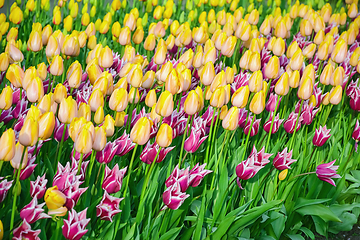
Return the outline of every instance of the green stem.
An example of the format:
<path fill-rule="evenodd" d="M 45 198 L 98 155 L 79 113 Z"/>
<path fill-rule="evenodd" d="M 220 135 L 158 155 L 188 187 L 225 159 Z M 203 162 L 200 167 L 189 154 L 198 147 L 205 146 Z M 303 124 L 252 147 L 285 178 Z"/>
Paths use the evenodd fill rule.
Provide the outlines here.
<path fill-rule="evenodd" d="M 180 153 L 179 158 L 179 168 L 181 168 L 181 164 L 182 156 L 184 148 L 184 144 L 188 129 L 189 123 L 189 121 L 191 117 L 190 115 L 187 119 L 185 130 L 185 132 L 184 132 L 182 141 Z"/>
<path fill-rule="evenodd" d="M 13 229 L 14 223 L 15 212 L 16 208 L 17 192 L 16 191 L 18 189 L 14 189 L 15 191 L 12 192 L 14 192 L 12 209 L 11 214 L 10 227 L 10 231 L 14 230 Z M 16 181 L 14 187 L 15 188 L 17 188 L 19 183 L 20 174 L 22 166 L 23 161 L 27 147 L 25 146 L 24 145 L 22 155 L 19 167 L 17 170 Z"/>
<path fill-rule="evenodd" d="M 127 121 L 127 131 L 130 132 L 131 124 L 132 115 L 135 105 L 135 99 L 137 90 L 136 87 L 134 92 L 133 99 L 133 103 L 131 103 L 131 105 L 129 115 Z"/>
<path fill-rule="evenodd" d="M 297 118 L 294 130 L 293 135 L 291 140 L 289 149 L 290 149 L 291 151 L 292 147 L 295 137 L 295 135 L 297 131 L 297 127 L 301 113 L 304 101 L 302 98 L 301 102 L 298 115 Z"/>
<path fill-rule="evenodd" d="M 271 137 L 273 127 L 274 121 L 274 120 L 276 116 L 277 109 L 280 101 L 280 97 L 278 97 L 278 101 L 277 99 L 276 104 L 273 116 L 271 123 L 270 130 L 268 134 L 268 138 L 267 142 L 265 146 L 265 153 L 267 150 L 267 148 L 269 144 Z"/>
<path fill-rule="evenodd" d="M 83 153 L 80 154 L 80 159 L 78 165 L 78 170 L 77 174 L 78 176 L 81 172 L 81 166 L 83 159 Z"/>
<path fill-rule="evenodd" d="M 1 175 L 1 171 L 4 161 L 0 161 L 0 177 Z"/>
<path fill-rule="evenodd" d="M 215 178 L 218 168 L 222 155 L 222 154 L 225 144 L 227 145 L 228 143 L 228 139 L 227 137 L 230 130 L 226 130 L 225 137 L 224 135 L 224 140 L 222 146 L 222 148 L 220 152 L 218 160 L 216 164 L 215 170 L 214 171 L 212 180 L 210 189 L 213 189 L 214 182 Z M 224 156 L 226 156 L 226 152 L 225 150 Z"/>
<path fill-rule="evenodd" d="M 281 114 L 281 118 L 285 118 L 284 117 L 286 113 L 287 108 L 289 100 L 291 94 L 292 88 L 290 88 L 290 89 L 287 95 L 286 94 L 286 99 L 284 107 L 282 110 Z"/>
<path fill-rule="evenodd" d="M 210 141 L 211 139 L 213 124 L 214 123 L 215 111 L 218 111 L 218 109 L 214 110 L 216 109 L 213 109 L 213 114 L 210 127 L 209 135 L 207 145 L 205 160 L 205 161 L 203 162 L 208 163 L 208 158 L 210 146 L 211 141 Z M 219 117 L 218 115 L 217 117 Z"/>
<path fill-rule="evenodd" d="M 254 114 L 254 115 L 251 122 L 249 130 L 247 136 L 245 144 L 245 147 L 241 160 L 244 160 L 246 153 L 247 147 L 249 140 L 249 139 L 251 132 L 254 121 L 256 117 L 256 114 Z"/>
<path fill-rule="evenodd" d="M 61 231 L 62 221 L 60 218 L 58 221 L 57 219 L 57 223 L 55 235 L 55 240 L 57 240 L 59 237 Z"/>
<path fill-rule="evenodd" d="M 333 105 L 331 103 L 330 106 L 325 116 L 325 118 L 323 122 L 323 127 L 325 125 L 328 117 L 332 109 Z"/>
<path fill-rule="evenodd" d="M 57 154 L 57 158 L 55 159 L 57 159 L 56 163 L 58 163 L 60 160 L 62 150 L 64 139 L 65 134 L 67 127 L 65 123 L 64 126 L 64 127 L 62 136 L 59 147 L 59 150 Z"/>

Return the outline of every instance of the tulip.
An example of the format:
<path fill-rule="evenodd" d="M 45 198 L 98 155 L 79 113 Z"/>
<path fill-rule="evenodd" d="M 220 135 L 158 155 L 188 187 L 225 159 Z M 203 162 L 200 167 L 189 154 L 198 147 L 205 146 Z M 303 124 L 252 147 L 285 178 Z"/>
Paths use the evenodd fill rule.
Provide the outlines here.
<path fill-rule="evenodd" d="M 300 49 L 298 45 L 297 41 L 293 41 L 290 45 L 287 50 L 286 55 L 288 58 L 292 58 L 292 57 L 298 49 Z"/>
<path fill-rule="evenodd" d="M 280 57 L 281 56 L 285 53 L 285 41 L 281 38 L 277 38 L 272 49 L 272 50 L 275 55 Z"/>
<path fill-rule="evenodd" d="M 37 177 L 35 181 L 30 181 L 30 194 L 32 198 L 33 198 L 37 197 L 35 198 L 39 199 L 43 198 L 44 195 L 46 190 L 46 185 L 48 180 L 46 179 L 45 178 L 45 173 L 42 177 L 38 176 Z"/>
<path fill-rule="evenodd" d="M 5 161 L 10 161 L 15 155 L 15 134 L 13 129 L 10 128 L 4 132 L 1 136 L 0 141 L 0 145 L 3 146 L 0 151 L 0 160 Z M 0 199 L 1 201 L 1 197 Z"/>
<path fill-rule="evenodd" d="M 81 129 L 79 133 L 77 135 L 75 139 L 74 147 L 76 151 L 77 152 L 81 154 L 86 154 L 92 151 L 92 142 L 90 139 L 94 138 L 93 137 L 92 133 L 89 127 L 86 127 L 91 125 L 84 125 Z"/>
<path fill-rule="evenodd" d="M 155 109 L 157 114 L 163 117 L 167 117 L 171 115 L 173 111 L 174 107 L 173 97 L 171 93 L 170 92 L 165 90 L 166 91 L 162 92 L 156 104 Z"/>
<path fill-rule="evenodd" d="M 238 125 L 239 111 L 240 110 L 236 107 L 232 107 L 228 112 L 222 122 L 222 125 L 224 129 L 232 131 L 235 130 Z"/>
<path fill-rule="evenodd" d="M 143 42 L 144 36 L 144 30 L 141 28 L 137 28 L 133 35 L 132 39 L 135 44 L 141 44 Z"/>
<path fill-rule="evenodd" d="M 109 101 L 109 105 L 110 109 L 115 111 L 118 112 L 124 111 L 126 109 L 128 102 L 128 94 L 125 89 L 121 88 L 119 89 L 115 89 L 111 96 Z"/>
<path fill-rule="evenodd" d="M 57 55 L 61 54 L 60 53 L 60 45 L 58 39 L 53 35 L 51 35 L 48 40 L 47 45 L 45 50 L 46 54 L 47 57 L 51 59 Z"/>
<path fill-rule="evenodd" d="M 143 145 L 149 140 L 150 136 L 151 123 L 149 119 L 145 117 L 141 117 L 135 124 L 130 133 L 130 137 L 131 141 L 137 144 L 142 145 Z"/>
<path fill-rule="evenodd" d="M 282 171 L 286 169 L 291 169 L 290 165 L 298 160 L 294 159 L 291 159 L 292 155 L 292 150 L 289 151 L 291 152 L 287 152 L 287 146 L 282 152 L 278 152 L 278 153 L 274 159 L 273 162 L 273 166 L 280 171 Z"/>
<path fill-rule="evenodd" d="M 65 86 L 62 84 L 60 83 L 59 82 L 55 88 L 53 96 L 54 101 L 58 103 L 59 105 L 63 99 L 66 98 L 67 98 L 67 90 Z"/>
<path fill-rule="evenodd" d="M 64 67 L 63 64 L 63 59 L 58 55 L 56 55 L 52 60 L 49 70 L 52 75 L 54 76 L 58 76 L 62 75 Z"/>
<path fill-rule="evenodd" d="M 22 87 L 22 81 L 24 77 L 24 72 L 22 69 L 22 68 L 15 64 L 11 64 L 8 69 L 6 73 L 6 77 L 11 83 L 14 87 L 18 88 Z"/>
<path fill-rule="evenodd" d="M 68 97 L 61 100 L 63 101 L 61 101 L 58 113 L 58 117 L 61 123 L 69 124 L 76 116 L 77 114 L 77 104 L 75 100 L 70 96 Z"/>
<path fill-rule="evenodd" d="M 101 151 L 105 148 L 106 142 L 106 133 L 104 127 L 95 127 L 94 130 L 94 139 L 92 147 L 93 150 L 97 151 Z"/>
<path fill-rule="evenodd" d="M 303 49 L 302 53 L 307 59 L 311 59 L 313 56 L 316 50 L 316 45 L 313 43 L 307 46 L 307 47 Z"/>
<path fill-rule="evenodd" d="M 98 61 L 99 65 L 103 68 L 108 68 L 112 66 L 113 62 L 113 57 L 111 49 L 107 46 L 101 50 L 99 59 Z"/>
<path fill-rule="evenodd" d="M 164 191 L 163 196 L 163 201 L 165 205 L 171 209 L 175 210 L 179 208 L 182 204 L 190 195 L 187 194 L 182 192 L 181 189 L 179 182 L 175 182 L 174 184 L 170 186 Z"/>
<path fill-rule="evenodd" d="M 32 31 L 30 34 L 29 39 L 27 43 L 27 46 L 31 51 L 36 52 L 40 51 L 42 48 L 43 43 L 42 45 L 41 33 L 37 31 Z"/>
<path fill-rule="evenodd" d="M 356 141 L 360 141 L 360 129 L 359 120 L 357 120 L 352 134 L 352 138 Z"/>
<path fill-rule="evenodd" d="M 279 95 L 283 96 L 288 94 L 289 90 L 289 76 L 287 72 L 286 72 L 282 74 L 282 75 L 275 85 L 275 89 L 274 89 L 276 94 Z"/>
<path fill-rule="evenodd" d="M 32 230 L 30 225 L 25 218 L 23 222 L 17 229 L 16 227 L 13 231 L 13 239 L 39 239 L 39 235 L 41 231 L 40 229 L 38 230 Z"/>
<path fill-rule="evenodd" d="M 153 85 L 155 77 L 155 72 L 150 70 L 151 71 L 147 71 L 143 77 L 141 83 L 141 87 L 148 89 L 150 89 Z"/>
<path fill-rule="evenodd" d="M 102 220 L 106 220 L 112 222 L 113 218 L 117 213 L 121 212 L 121 210 L 119 210 L 119 206 L 120 202 L 123 198 L 119 198 L 111 196 L 105 191 L 104 195 L 102 199 L 98 205 L 97 204 L 96 209 L 97 217 L 98 217 Z"/>
<path fill-rule="evenodd" d="M 329 44 L 326 42 L 321 42 L 319 46 L 318 53 L 318 58 L 321 60 L 326 60 L 328 58 L 329 52 Z"/>
<path fill-rule="evenodd" d="M 106 134 L 107 137 L 109 137 L 113 136 L 115 128 L 114 129 L 115 120 L 111 117 L 113 116 L 107 115 L 106 115 L 102 126 L 104 127 Z"/>
<path fill-rule="evenodd" d="M 338 63 L 342 63 L 345 59 L 347 55 L 348 47 L 347 49 L 347 44 L 343 39 L 339 39 L 336 44 L 334 48 L 334 49 L 331 54 L 331 58 L 334 62 Z"/>
<path fill-rule="evenodd" d="M 171 127 L 167 124 L 165 123 L 162 123 L 157 133 L 156 138 L 156 142 L 160 147 L 164 148 L 168 147 L 171 143 L 173 138 L 173 131 Z"/>
<path fill-rule="evenodd" d="M 11 43 L 9 44 L 9 48 L 8 52 L 10 57 L 10 63 L 21 63 L 23 61 L 24 57 L 21 51 L 15 46 Z"/>
<path fill-rule="evenodd" d="M 221 108 L 225 103 L 226 105 L 226 92 L 224 87 L 219 87 L 211 94 L 210 103 L 211 106 L 217 108 Z"/>
<path fill-rule="evenodd" d="M 199 111 L 200 109 L 200 100 L 198 95 L 196 91 L 195 90 L 191 90 L 193 91 L 190 91 L 184 103 L 184 109 L 185 113 L 189 115 L 193 115 Z"/>
<path fill-rule="evenodd" d="M 19 141 L 22 145 L 27 146 L 33 146 L 38 141 L 39 131 L 39 125 L 38 121 L 31 117 L 30 117 L 26 119 L 20 131 L 19 136 Z"/>
<path fill-rule="evenodd" d="M 6 86 L 1 92 L 0 97 L 0 109 L 3 110 L 7 110 L 11 107 L 13 100 L 13 91 L 10 86 Z"/>
<path fill-rule="evenodd" d="M 128 100 L 129 103 L 135 103 L 135 104 L 139 102 L 140 98 L 140 96 L 139 89 L 137 88 L 131 87 L 130 90 Z"/>
<path fill-rule="evenodd" d="M 341 67 L 337 67 L 334 72 L 333 72 L 331 76 L 330 81 L 329 81 L 332 86 L 336 86 L 344 84 L 343 83 L 343 81 L 345 76 L 345 72 L 343 68 L 343 67 L 339 66 Z"/>
<path fill-rule="evenodd" d="M 255 114 L 259 114 L 264 110 L 265 106 L 265 98 L 263 90 L 257 92 L 254 96 L 250 103 L 250 105 L 249 107 L 251 112 L 253 112 Z"/>
<path fill-rule="evenodd" d="M 66 200 L 66 196 L 60 191 L 59 191 L 57 186 L 55 186 L 48 188 L 46 191 L 44 199 L 46 204 L 49 209 L 54 210 L 52 209 L 57 209 L 61 207 L 65 204 Z"/>
<path fill-rule="evenodd" d="M 55 116 L 53 112 L 47 112 L 42 115 L 39 120 L 39 138 L 43 140 L 50 138 L 54 130 L 55 124 Z"/>
<path fill-rule="evenodd" d="M 298 90 L 298 97 L 301 99 L 306 100 L 310 98 L 313 92 L 313 86 L 311 78 L 307 76 L 301 83 Z"/>
<path fill-rule="evenodd" d="M 35 222 L 40 219 L 51 218 L 50 216 L 42 212 L 44 212 L 43 206 L 46 204 L 44 203 L 38 205 L 37 198 L 33 198 L 31 202 L 27 205 L 20 211 L 20 218 L 31 224 Z"/>
<path fill-rule="evenodd" d="M 230 36 L 232 37 L 227 38 L 225 42 L 221 45 L 221 54 L 226 56 L 230 58 L 233 54 L 235 50 L 236 42 L 237 41 L 235 36 Z"/>
<path fill-rule="evenodd" d="M 80 103 L 78 111 L 78 116 L 79 118 L 83 117 L 84 118 L 88 121 L 91 121 L 91 109 L 89 105 L 85 103 L 81 102 L 83 103 Z"/>
<path fill-rule="evenodd" d="M 285 121 L 283 126 L 284 126 L 285 131 L 291 134 L 293 133 L 295 129 L 295 125 L 297 120 L 298 114 L 293 112 L 291 112 L 286 121 Z M 301 116 L 297 125 L 296 130 L 297 132 L 300 129 L 301 125 Z"/>
<path fill-rule="evenodd" d="M 336 85 L 338 86 L 334 87 L 333 88 L 330 92 L 329 98 L 329 102 L 334 105 L 336 105 L 340 103 L 342 98 L 342 92 L 343 90 L 341 85 Z"/>
<path fill-rule="evenodd" d="M 101 105 L 103 108 L 104 104 L 104 98 L 102 93 L 100 89 L 95 89 L 92 93 L 89 99 L 88 104 L 90 105 L 91 109 L 91 111 L 96 112 L 96 111 Z"/>
<path fill-rule="evenodd" d="M 97 124 L 101 124 L 103 122 L 104 118 L 104 111 L 103 106 L 100 106 L 96 111 L 94 115 L 94 122 Z"/>
<path fill-rule="evenodd" d="M 270 79 L 274 79 L 278 77 L 280 68 L 280 63 L 278 57 L 274 56 L 269 60 L 265 68 L 265 76 Z"/>
<path fill-rule="evenodd" d="M 64 224 L 62 228 L 62 232 L 65 238 L 73 240 L 82 238 L 82 236 L 86 234 L 88 230 L 87 231 L 86 227 L 90 221 L 90 218 L 86 219 L 86 214 L 87 208 L 81 212 L 78 213 L 73 209 L 72 208 L 68 215 L 68 220 L 64 219 Z"/>
<path fill-rule="evenodd" d="M 120 32 L 119 39 L 119 43 L 124 46 L 129 44 L 131 39 L 131 32 L 129 28 L 129 27 L 126 26 L 122 28 Z"/>
<path fill-rule="evenodd" d="M 259 69 L 259 71 L 254 72 L 251 76 L 248 83 L 249 89 L 252 92 L 258 92 L 262 89 L 262 85 L 263 79 L 262 73 Z"/>
<path fill-rule="evenodd" d="M 10 62 L 10 58 L 9 53 L 5 52 L 4 52 L 0 54 L 0 71 L 6 71 L 8 68 Z"/>
<path fill-rule="evenodd" d="M 336 160 L 333 161 L 329 163 L 323 164 L 318 165 L 316 169 L 316 174 L 320 180 L 327 182 L 334 186 L 336 186 L 334 180 L 331 178 L 341 178 L 341 176 L 337 174 L 336 175 L 336 170 L 337 170 L 339 166 L 334 166 L 334 164 Z"/>

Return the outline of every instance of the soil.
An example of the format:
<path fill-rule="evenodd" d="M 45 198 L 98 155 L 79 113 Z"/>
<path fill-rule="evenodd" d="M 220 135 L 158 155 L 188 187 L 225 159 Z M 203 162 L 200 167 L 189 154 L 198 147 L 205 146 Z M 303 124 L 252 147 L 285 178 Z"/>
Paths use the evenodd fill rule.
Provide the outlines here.
<path fill-rule="evenodd" d="M 341 232 L 335 235 L 336 234 L 329 234 L 329 238 L 327 240 L 360 240 L 360 226 L 358 225 L 354 225 L 353 229 L 350 231 L 345 232 Z M 318 240 L 325 240 L 327 239 L 325 237 L 321 236 L 316 236 L 315 239 Z"/>

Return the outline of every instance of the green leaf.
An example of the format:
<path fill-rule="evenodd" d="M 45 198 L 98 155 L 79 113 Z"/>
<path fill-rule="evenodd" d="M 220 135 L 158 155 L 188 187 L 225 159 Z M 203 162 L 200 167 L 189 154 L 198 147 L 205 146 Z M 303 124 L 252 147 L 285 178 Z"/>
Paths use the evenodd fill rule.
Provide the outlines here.
<path fill-rule="evenodd" d="M 296 202 L 295 207 L 294 205 L 294 210 L 298 209 L 302 207 L 318 204 L 324 203 L 329 201 L 332 199 L 311 199 L 299 198 Z"/>
<path fill-rule="evenodd" d="M 130 230 L 124 239 L 124 240 L 128 240 L 133 239 L 134 234 L 136 227 L 136 223 L 134 223 L 131 228 Z"/>
<path fill-rule="evenodd" d="M 319 217 L 317 216 L 311 216 L 315 224 L 315 228 L 318 234 L 319 233 L 320 235 L 327 236 L 327 226 L 326 222 Z"/>
<path fill-rule="evenodd" d="M 221 221 L 221 222 L 216 230 L 212 235 L 211 233 L 210 239 L 219 239 L 226 234 L 227 231 L 233 222 L 236 216 L 230 216 L 232 217 L 228 217 Z"/>
<path fill-rule="evenodd" d="M 275 219 L 271 224 L 274 232 L 278 240 L 280 237 L 283 232 L 285 228 L 285 223 L 287 219 L 287 218 L 285 215 L 278 212 L 272 211 L 270 214 L 270 218 L 273 219 Z"/>
<path fill-rule="evenodd" d="M 185 230 L 186 231 L 182 233 L 181 236 L 180 240 L 187 240 L 191 239 L 191 237 L 195 229 L 196 225 L 193 226 Z"/>
<path fill-rule="evenodd" d="M 287 234 L 288 237 L 292 240 L 306 240 L 299 234 L 294 234 L 296 235 L 292 234 Z"/>
<path fill-rule="evenodd" d="M 330 208 L 325 206 L 321 204 L 315 204 L 317 205 L 312 205 L 304 206 L 300 208 L 299 208 L 295 211 L 304 216 L 305 215 L 318 216 L 324 220 L 325 222 L 332 221 L 337 222 L 341 222 L 341 221 L 330 209 Z"/>
<path fill-rule="evenodd" d="M 311 230 L 305 227 L 301 227 L 300 230 L 301 231 L 306 234 L 306 236 L 312 239 L 313 240 L 315 239 L 315 236 Z"/>
<path fill-rule="evenodd" d="M 182 226 L 178 228 L 175 228 L 171 229 L 160 237 L 160 240 L 172 240 L 176 238 L 180 232 L 182 228 Z"/>
<path fill-rule="evenodd" d="M 336 222 L 334 223 L 330 223 L 329 228 L 329 232 L 336 234 L 342 231 L 350 231 L 356 223 L 358 219 L 354 214 L 347 212 L 343 212 L 340 217 L 341 221 L 340 223 Z"/>

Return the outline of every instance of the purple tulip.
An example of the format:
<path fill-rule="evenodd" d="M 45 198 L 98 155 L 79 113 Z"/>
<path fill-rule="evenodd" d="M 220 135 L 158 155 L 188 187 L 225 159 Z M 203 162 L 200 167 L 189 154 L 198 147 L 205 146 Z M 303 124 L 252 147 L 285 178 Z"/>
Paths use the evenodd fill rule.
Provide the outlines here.
<path fill-rule="evenodd" d="M 79 176 L 80 176 L 79 180 L 81 181 L 85 180 L 86 170 L 88 165 L 90 161 L 84 161 L 81 163 Z M 72 154 L 71 157 L 72 161 L 71 170 L 73 172 L 78 172 L 78 168 L 80 157 L 80 155 L 78 160 L 76 160 L 77 156 L 77 154 L 75 154 L 75 159 Z M 83 156 L 83 160 L 87 158 L 91 155 L 91 152 Z"/>
<path fill-rule="evenodd" d="M 316 101 L 316 105 L 313 107 L 319 108 L 321 103 L 323 99 L 326 95 L 327 94 L 322 94 L 322 89 L 319 87 L 318 86 L 319 82 L 315 83 L 313 90 L 313 94 L 315 98 Z"/>
<path fill-rule="evenodd" d="M 355 90 L 356 89 L 360 88 L 358 87 L 359 77 L 355 82 L 355 80 L 349 83 L 349 84 L 346 90 L 346 95 L 350 97 L 353 93 Z"/>
<path fill-rule="evenodd" d="M 209 127 L 211 126 L 212 117 L 213 117 L 214 108 L 212 107 L 208 107 L 208 108 L 205 112 L 201 117 L 206 123 L 206 126 Z M 216 113 L 215 111 L 214 119 L 213 121 L 215 122 L 218 115 L 217 111 Z"/>
<path fill-rule="evenodd" d="M 236 168 L 236 171 L 237 177 L 243 180 L 247 180 L 255 176 L 257 172 L 263 168 L 265 166 L 261 166 L 255 165 L 255 156 L 251 156 L 246 160 L 242 161 Z"/>
<path fill-rule="evenodd" d="M 13 240 L 21 240 L 25 239 L 32 240 L 39 240 L 41 239 L 37 236 L 40 234 L 41 230 L 32 230 L 30 225 L 24 218 L 23 222 L 18 228 L 14 229 L 13 234 Z"/>
<path fill-rule="evenodd" d="M 3 181 L 4 177 L 0 177 L 0 204 L 6 197 L 8 192 L 12 185 L 13 181 L 13 180 L 10 181 L 4 180 Z"/>
<path fill-rule="evenodd" d="M 46 177 L 46 175 L 45 173 L 42 177 L 38 176 L 37 175 L 37 179 L 34 181 L 30 181 L 30 194 L 33 199 L 35 197 L 39 199 L 43 198 L 44 195 L 47 188 L 46 189 L 46 185 L 48 181 L 45 177 Z"/>
<path fill-rule="evenodd" d="M 202 143 L 206 140 L 208 136 L 205 136 L 205 131 L 206 133 L 205 127 L 206 129 L 206 123 L 202 118 L 198 117 L 194 120 L 190 135 L 189 136 L 185 141 L 184 144 L 184 149 L 188 152 L 192 153 L 196 152 Z"/>
<path fill-rule="evenodd" d="M 15 107 L 12 112 L 13 117 L 17 119 L 20 116 L 24 114 L 27 109 L 27 106 L 28 102 L 24 97 L 22 100 L 17 102 Z"/>
<path fill-rule="evenodd" d="M 272 134 L 276 133 L 279 129 L 281 124 L 283 123 L 284 119 L 279 119 L 279 115 L 278 113 L 275 117 L 273 124 L 272 130 Z M 273 115 L 272 113 L 268 121 L 265 122 L 263 127 L 266 132 L 269 133 L 270 131 L 272 121 L 273 117 Z"/>
<path fill-rule="evenodd" d="M 277 169 L 281 171 L 287 169 L 291 169 L 290 165 L 298 160 L 292 159 L 291 160 L 292 154 L 292 150 L 289 152 L 287 152 L 287 146 L 282 152 L 278 152 L 278 153 L 274 159 L 273 162 L 273 166 Z"/>
<path fill-rule="evenodd" d="M 291 134 L 293 133 L 295 129 L 295 125 L 297 120 L 298 114 L 293 112 L 291 112 L 287 120 L 285 121 L 283 126 L 284 126 L 285 131 Z M 299 131 L 299 130 L 301 126 L 302 117 L 300 115 L 299 120 L 297 126 L 297 130 L 295 131 Z"/>
<path fill-rule="evenodd" d="M 270 93 L 269 99 L 266 104 L 265 107 L 268 112 L 274 112 L 275 110 L 276 104 L 278 104 L 279 105 L 281 101 L 282 97 L 280 97 L 280 101 L 279 101 L 279 96 L 273 93 Z M 278 103 L 277 103 L 278 101 L 280 102 Z"/>
<path fill-rule="evenodd" d="M 13 108 L 11 106 L 11 108 L 7 110 L 3 110 L 0 116 L 0 122 L 4 122 L 4 126 L 5 125 L 10 122 L 13 118 L 12 111 Z"/>
<path fill-rule="evenodd" d="M 336 187 L 334 180 L 331 178 L 341 178 L 341 176 L 336 173 L 336 169 L 337 170 L 339 166 L 333 166 L 336 160 L 333 161 L 329 163 L 323 164 L 318 165 L 316 170 L 316 174 L 320 180 L 325 181 Z"/>
<path fill-rule="evenodd" d="M 34 171 L 34 170 L 37 165 L 38 164 L 34 164 L 36 157 L 31 155 L 32 154 L 28 154 L 28 161 L 26 167 L 20 171 L 20 180 L 24 180 L 30 177 Z"/>
<path fill-rule="evenodd" d="M 91 86 L 90 81 L 86 81 L 84 84 L 80 84 L 80 85 L 77 92 L 76 90 L 76 98 L 75 98 L 78 105 L 82 102 L 84 103 L 88 103 L 88 101 L 91 95 L 92 91 L 92 84 Z M 83 74 L 83 78 L 85 76 L 87 76 L 87 74 Z"/>
<path fill-rule="evenodd" d="M 140 156 L 140 160 L 147 164 L 151 164 L 154 160 L 159 150 L 159 146 L 156 142 L 156 141 L 152 144 L 148 141 Z M 168 147 L 166 148 L 161 148 L 160 152 L 156 161 L 156 162 L 160 162 L 163 161 L 166 156 L 174 147 Z"/>
<path fill-rule="evenodd" d="M 99 163 L 103 163 L 107 164 L 107 163 L 111 162 L 111 161 L 115 155 L 118 149 L 118 145 L 114 142 L 107 142 L 104 149 L 103 150 L 96 153 L 96 159 Z"/>
<path fill-rule="evenodd" d="M 124 168 L 120 170 L 118 164 L 116 164 L 112 170 L 107 166 L 105 166 L 105 172 L 104 179 L 102 185 L 102 189 L 111 194 L 112 193 L 117 193 L 121 188 L 123 179 L 125 174 L 127 170 L 127 167 Z"/>
<path fill-rule="evenodd" d="M 356 88 L 350 96 L 350 106 L 354 111 L 358 111 L 359 113 L 360 109 L 360 88 L 358 88 L 360 87 Z"/>
<path fill-rule="evenodd" d="M 83 183 L 79 181 L 67 186 L 67 188 L 62 191 L 66 196 L 66 201 L 65 206 L 69 209 L 71 209 L 75 207 L 80 197 L 88 188 L 89 187 L 83 188 L 79 188 L 80 184 L 82 184 Z"/>
<path fill-rule="evenodd" d="M 37 197 L 33 198 L 31 202 L 23 208 L 20 212 L 20 217 L 24 220 L 25 220 L 30 224 L 34 223 L 35 222 L 40 219 L 51 218 L 50 216 L 42 212 L 44 212 L 43 206 L 45 205 L 45 202 L 41 204 L 38 205 L 37 198 L 35 198 Z"/>
<path fill-rule="evenodd" d="M 238 125 L 240 128 L 244 128 L 245 127 L 247 123 L 246 120 L 250 121 L 249 120 L 250 117 L 251 120 L 251 111 L 249 116 L 248 118 L 247 116 L 248 112 L 245 108 L 241 108 L 240 110 L 239 117 Z"/>
<path fill-rule="evenodd" d="M 26 114 L 22 114 L 24 115 L 20 115 L 13 128 L 15 132 L 20 132 L 21 129 L 23 125 L 25 120 Z"/>
<path fill-rule="evenodd" d="M 179 113 L 177 110 L 174 110 L 172 114 L 169 116 L 163 119 L 163 123 L 165 123 L 169 125 L 173 130 L 173 139 L 180 135 L 183 135 L 185 131 L 187 119 L 185 117 L 185 113 L 183 109 L 181 109 Z"/>
<path fill-rule="evenodd" d="M 106 220 L 112 222 L 113 217 L 118 213 L 122 212 L 121 211 L 119 208 L 119 203 L 124 199 L 111 196 L 105 191 L 103 197 L 101 201 L 96 207 L 96 215 L 102 220 Z"/>
<path fill-rule="evenodd" d="M 199 166 L 198 162 L 190 171 L 189 173 L 190 177 L 190 186 L 195 187 L 196 187 L 200 184 L 202 180 L 205 176 L 214 171 L 209 170 L 205 170 L 206 163 L 203 163 L 205 164 Z"/>
<path fill-rule="evenodd" d="M 360 129 L 359 120 L 357 120 L 356 123 L 354 130 L 352 134 L 352 138 L 356 141 L 360 141 Z"/>
<path fill-rule="evenodd" d="M 71 240 L 78 240 L 82 238 L 82 236 L 86 234 L 88 230 L 86 229 L 85 229 L 89 222 L 90 222 L 90 218 L 86 218 L 86 214 L 87 208 L 86 209 L 79 213 L 77 213 L 73 208 L 68 214 L 68 220 L 64 220 L 64 224 L 62 227 L 62 232 L 65 238 Z"/>
<path fill-rule="evenodd" d="M 312 105 L 304 105 L 301 114 L 302 121 L 301 123 L 306 125 L 310 125 L 311 124 L 313 120 L 316 115 L 316 113 L 321 109 L 317 108 L 315 111 L 314 108 Z"/>
<path fill-rule="evenodd" d="M 190 178 L 189 171 L 189 167 L 185 169 L 179 169 L 178 164 L 165 182 L 166 187 L 170 188 L 169 187 L 177 183 L 179 184 L 180 188 L 181 191 L 184 192 L 187 190 L 190 185 Z"/>
<path fill-rule="evenodd" d="M 166 206 L 167 207 L 174 210 L 178 209 L 182 204 L 190 195 L 187 194 L 181 191 L 181 187 L 179 182 L 177 181 L 176 181 L 165 190 L 162 197 L 163 197 L 163 201 Z"/>
<path fill-rule="evenodd" d="M 132 142 L 129 134 L 126 134 L 126 131 L 125 131 L 122 136 L 115 140 L 114 142 L 117 146 L 117 150 L 116 155 L 121 156 L 123 156 L 124 155 L 130 151 L 135 147 L 135 143 Z"/>
<path fill-rule="evenodd" d="M 329 134 L 331 130 L 332 129 L 327 129 L 325 124 L 325 126 L 323 127 L 320 126 L 318 130 L 317 128 L 315 131 L 315 134 L 312 141 L 315 146 L 320 147 L 324 145 L 329 138 L 330 138 L 331 134 Z"/>
<path fill-rule="evenodd" d="M 252 151 L 249 156 L 249 158 L 253 156 L 255 157 L 254 160 L 254 164 L 257 165 L 264 166 L 270 162 L 268 159 L 274 154 L 271 154 L 265 153 L 265 147 L 261 147 L 263 148 L 258 152 L 257 151 L 254 144 Z"/>
<path fill-rule="evenodd" d="M 54 139 L 58 142 L 60 142 L 62 138 L 63 133 L 65 124 L 64 123 L 60 123 L 60 121 L 56 118 L 55 126 L 54 131 Z M 64 141 L 66 141 L 69 137 L 68 129 L 69 127 L 67 124 L 64 136 Z"/>
<path fill-rule="evenodd" d="M 252 125 L 251 129 L 250 136 L 255 136 L 258 132 L 260 125 L 260 123 L 261 119 L 256 119 L 256 116 L 255 119 Z M 248 122 L 247 122 L 245 127 L 244 129 L 244 133 L 247 135 L 249 132 L 252 120 L 252 117 L 249 117 Z"/>

